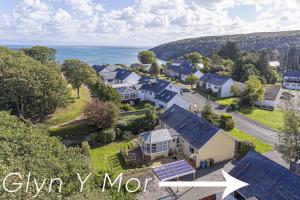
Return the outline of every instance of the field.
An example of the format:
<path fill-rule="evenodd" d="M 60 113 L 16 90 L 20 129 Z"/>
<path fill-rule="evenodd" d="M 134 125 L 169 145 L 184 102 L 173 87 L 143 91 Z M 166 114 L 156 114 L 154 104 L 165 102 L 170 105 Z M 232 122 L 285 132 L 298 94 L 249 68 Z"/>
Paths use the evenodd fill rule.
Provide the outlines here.
<path fill-rule="evenodd" d="M 228 131 L 229 134 L 240 141 L 248 141 L 254 143 L 256 147 L 256 151 L 261 153 L 263 154 L 273 150 L 273 147 L 270 145 L 266 143 L 261 140 L 254 137 L 245 133 L 244 132 L 237 129 L 232 129 L 234 130 Z"/>

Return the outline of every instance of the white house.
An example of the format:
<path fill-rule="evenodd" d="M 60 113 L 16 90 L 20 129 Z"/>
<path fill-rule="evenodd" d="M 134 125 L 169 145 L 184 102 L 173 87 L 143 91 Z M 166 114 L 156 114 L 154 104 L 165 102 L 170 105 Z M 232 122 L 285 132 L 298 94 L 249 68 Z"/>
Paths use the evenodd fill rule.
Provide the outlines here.
<path fill-rule="evenodd" d="M 288 71 L 284 73 L 283 78 L 283 87 L 287 89 L 296 90 L 300 90 L 300 71 Z"/>
<path fill-rule="evenodd" d="M 202 66 L 203 69 L 203 64 L 194 64 L 189 62 L 185 60 L 179 62 L 173 63 L 166 68 L 165 73 L 169 76 L 174 78 L 177 77 L 181 80 L 186 82 L 186 78 L 191 75 L 194 75 L 200 79 L 203 75 L 203 73 L 199 70 Z"/>
<path fill-rule="evenodd" d="M 121 101 L 125 102 L 129 102 L 130 104 L 134 104 L 138 102 L 139 101 L 138 90 L 135 86 L 127 83 L 123 83 L 125 84 L 115 84 L 111 86 L 119 93 L 121 97 Z"/>
<path fill-rule="evenodd" d="M 198 84 L 199 87 L 204 90 L 213 92 L 218 97 L 222 98 L 229 97 L 233 96 L 233 93 L 231 91 L 231 89 L 235 82 L 232 78 L 223 76 L 220 76 L 216 74 L 204 74 L 200 79 L 199 83 Z"/>
<path fill-rule="evenodd" d="M 155 99 L 155 103 L 156 107 L 167 109 L 171 107 L 171 106 L 175 104 L 185 109 L 185 110 L 189 110 L 189 109 L 191 105 L 189 101 L 187 100 L 181 95 L 173 91 L 171 91 L 167 89 L 166 89 L 158 95 L 156 95 Z"/>
<path fill-rule="evenodd" d="M 264 99 L 255 103 L 256 105 L 263 109 L 274 110 L 276 107 L 278 103 L 278 101 L 281 91 L 281 85 L 269 85 L 265 87 Z"/>

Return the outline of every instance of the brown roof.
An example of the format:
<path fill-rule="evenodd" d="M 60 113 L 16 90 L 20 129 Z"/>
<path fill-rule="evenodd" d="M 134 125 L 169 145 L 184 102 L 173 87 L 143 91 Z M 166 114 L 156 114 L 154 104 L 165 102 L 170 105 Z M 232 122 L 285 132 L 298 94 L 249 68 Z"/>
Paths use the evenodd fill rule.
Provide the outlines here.
<path fill-rule="evenodd" d="M 267 85 L 265 88 L 264 99 L 267 100 L 276 100 L 278 96 L 281 89 L 281 85 Z"/>

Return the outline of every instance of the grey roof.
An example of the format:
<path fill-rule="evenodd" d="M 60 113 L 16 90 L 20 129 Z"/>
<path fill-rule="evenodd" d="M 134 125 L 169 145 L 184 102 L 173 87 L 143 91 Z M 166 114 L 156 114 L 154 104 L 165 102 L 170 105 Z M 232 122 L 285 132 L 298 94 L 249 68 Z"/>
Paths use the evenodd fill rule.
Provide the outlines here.
<path fill-rule="evenodd" d="M 175 73 L 187 75 L 195 73 L 198 70 L 195 65 L 187 61 L 181 61 L 181 64 L 179 66 L 175 65 L 172 65 L 168 66 L 168 69 L 170 69 L 174 71 Z"/>
<path fill-rule="evenodd" d="M 140 78 L 138 83 L 141 84 L 147 83 L 151 78 L 146 76 L 143 76 Z"/>
<path fill-rule="evenodd" d="M 178 93 L 165 89 L 164 91 L 159 94 L 155 96 L 155 100 L 156 99 L 163 102 L 167 103 L 174 98 L 177 94 Z"/>
<path fill-rule="evenodd" d="M 281 85 L 268 85 L 265 87 L 264 100 L 276 100 L 278 96 L 281 89 Z"/>
<path fill-rule="evenodd" d="M 200 79 L 200 81 L 211 84 L 219 86 L 221 86 L 226 82 L 231 79 L 230 77 L 220 76 L 216 74 L 212 74 L 206 73 L 208 74 L 204 74 Z"/>
<path fill-rule="evenodd" d="M 156 81 L 148 83 L 146 83 L 140 88 L 143 90 L 145 90 L 153 92 L 157 94 L 161 93 L 164 90 L 171 84 L 171 82 L 163 80 L 156 79 Z"/>
<path fill-rule="evenodd" d="M 200 149 L 204 145 L 214 136 L 221 130 L 213 125 L 196 115 L 174 104 L 174 105 L 170 107 L 166 112 L 161 115 L 160 120 L 165 123 L 168 127 L 173 129 L 172 132 L 172 136 L 176 133 L 181 136 L 190 144 L 195 148 Z"/>
<path fill-rule="evenodd" d="M 288 71 L 284 73 L 284 76 L 293 77 L 300 77 L 300 71 Z"/>
<path fill-rule="evenodd" d="M 103 72 L 101 73 L 101 77 L 105 80 L 114 80 L 116 78 L 117 74 L 118 73 L 114 71 L 112 72 Z"/>
<path fill-rule="evenodd" d="M 120 68 L 118 68 L 114 71 L 117 72 L 116 79 L 120 80 L 124 80 L 125 79 L 132 73 L 133 73 L 132 71 Z"/>
<path fill-rule="evenodd" d="M 102 71 L 109 72 L 115 71 L 117 68 L 117 66 L 111 65 L 100 65 L 102 66 L 98 65 L 93 65 L 93 67 L 97 73 L 101 73 Z"/>
<path fill-rule="evenodd" d="M 168 130 L 169 129 L 158 129 L 160 130 L 155 130 L 147 132 L 140 134 L 140 137 L 145 143 L 150 144 L 162 142 L 169 141 L 173 140 L 172 139 L 172 138 Z"/>
<path fill-rule="evenodd" d="M 120 94 L 122 94 L 126 92 L 129 93 L 133 92 L 133 93 L 138 91 L 134 88 L 132 87 L 118 87 L 120 88 L 116 88 L 117 92 Z"/>
<path fill-rule="evenodd" d="M 260 154 L 251 150 L 244 158 L 242 158 L 230 172 L 229 174 L 236 178 L 249 184 L 249 186 L 239 189 L 238 191 L 243 197 L 247 198 L 256 197 L 261 200 L 300 200 L 300 177 L 292 172 L 271 160 Z"/>

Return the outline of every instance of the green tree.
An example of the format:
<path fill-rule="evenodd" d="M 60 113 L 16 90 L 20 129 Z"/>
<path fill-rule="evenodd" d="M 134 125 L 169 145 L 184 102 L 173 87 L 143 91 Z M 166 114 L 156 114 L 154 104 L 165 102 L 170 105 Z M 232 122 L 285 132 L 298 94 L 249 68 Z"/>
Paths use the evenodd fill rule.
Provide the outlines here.
<path fill-rule="evenodd" d="M 242 102 L 245 102 L 254 106 L 255 102 L 263 100 L 264 91 L 264 87 L 259 79 L 255 76 L 250 76 L 248 81 L 245 82 L 246 86 L 246 88 L 243 92 L 242 98 Z"/>
<path fill-rule="evenodd" d="M 264 76 L 266 79 L 268 84 L 274 84 L 278 82 L 280 78 L 278 72 L 274 69 L 268 68 L 265 73 Z"/>
<path fill-rule="evenodd" d="M 199 78 L 195 75 L 193 74 L 186 77 L 186 82 L 188 82 L 191 86 L 192 89 L 193 87 L 193 85 L 197 83 L 198 80 L 199 82 Z"/>
<path fill-rule="evenodd" d="M 219 126 L 219 117 L 214 111 L 209 101 L 210 100 L 207 100 L 201 112 L 201 114 L 202 118 L 216 125 L 217 126 Z"/>
<path fill-rule="evenodd" d="M 54 61 L 55 61 L 55 55 L 57 52 L 54 48 L 50 48 L 45 46 L 35 46 L 31 48 L 26 48 L 20 49 L 27 55 L 38 61 L 39 61 L 44 64 Z"/>
<path fill-rule="evenodd" d="M 149 108 L 146 112 L 144 122 L 145 120 L 145 131 L 148 131 L 153 129 L 157 124 L 158 117 L 156 113 L 156 109 L 154 108 Z"/>
<path fill-rule="evenodd" d="M 104 84 L 103 82 L 99 81 L 96 82 L 96 83 L 90 86 L 90 89 L 93 96 L 99 100 L 104 101 L 110 101 L 116 104 L 116 105 L 120 105 L 121 101 L 121 97 L 119 93 L 113 88 Z"/>
<path fill-rule="evenodd" d="M 138 53 L 138 58 L 141 63 L 146 64 L 151 64 L 156 62 L 157 60 L 155 53 L 152 51 L 142 51 Z"/>
<path fill-rule="evenodd" d="M 247 64 L 249 63 L 245 64 L 242 66 L 241 73 L 242 75 L 240 79 L 241 82 L 244 82 L 248 80 L 250 76 L 260 76 L 260 74 L 259 70 L 257 70 L 256 66 L 252 64 Z"/>
<path fill-rule="evenodd" d="M 61 75 L 61 71 L 55 67 L 49 67 L 37 61 L 21 52 L 13 51 L 2 47 L 0 50 L 0 110 L 11 110 L 12 113 L 26 118 L 41 117 L 54 112 L 57 107 L 61 107 L 66 105 L 69 95 L 69 91 L 67 88 L 67 84 Z"/>
<path fill-rule="evenodd" d="M 152 62 L 151 68 L 150 66 L 149 72 L 151 76 L 156 77 L 160 74 L 160 67 L 155 61 L 153 64 Z"/>
<path fill-rule="evenodd" d="M 269 66 L 270 59 L 270 55 L 268 54 L 270 54 L 268 49 L 266 49 L 262 50 L 262 51 L 259 58 L 258 69 L 260 70 L 261 74 L 265 74 L 265 73 L 267 70 Z"/>
<path fill-rule="evenodd" d="M 240 57 L 241 53 L 240 49 L 237 44 L 237 43 L 229 41 L 224 45 L 223 45 L 219 51 L 218 50 L 218 55 L 220 56 L 224 59 L 230 59 L 234 61 L 238 59 Z"/>
<path fill-rule="evenodd" d="M 114 126 L 115 126 L 119 117 L 119 109 L 114 103 L 110 102 L 105 102 L 97 100 L 93 100 L 93 101 L 86 105 L 85 109 L 84 110 L 84 114 L 87 119 L 88 120 L 90 125 L 93 125 L 100 129 L 105 128 L 110 128 Z"/>
<path fill-rule="evenodd" d="M 86 177 L 91 171 L 89 167 L 88 160 L 81 152 L 80 148 L 68 148 L 61 144 L 60 140 L 54 137 L 49 137 L 46 129 L 39 125 L 33 125 L 30 123 L 12 116 L 8 113 L 4 112 L 0 112 L 0 125 L 1 135 L 0 146 L 1 150 L 0 157 L 0 177 L 4 177 L 13 172 L 19 172 L 23 177 L 28 175 L 29 171 L 31 174 L 31 180 L 35 178 L 40 181 L 51 178 L 59 178 L 63 180 L 63 183 L 61 193 L 59 193 L 59 183 L 55 182 L 52 187 L 52 190 L 49 194 L 48 189 L 42 189 L 37 198 L 40 199 L 67 199 L 70 197 L 79 193 L 80 183 L 78 180 L 77 173 L 79 173 L 82 177 Z M 33 182 L 33 184 L 29 184 L 28 190 L 26 193 L 26 187 L 22 187 L 17 193 L 12 193 L 4 192 L 1 187 L 1 199 L 32 199 L 36 193 L 36 189 Z M 93 182 L 91 177 L 84 185 L 84 191 L 88 191 L 93 188 Z M 16 178 L 9 178 L 7 184 L 11 185 L 16 182 Z"/>
<path fill-rule="evenodd" d="M 286 109 L 284 113 L 284 125 L 282 128 L 282 133 L 280 133 L 280 138 L 279 143 L 277 146 L 277 148 L 282 155 L 283 158 L 287 161 L 297 161 L 300 157 L 300 114 L 294 109 L 293 109 L 295 105 L 294 105 L 290 102 L 289 102 Z"/>
<path fill-rule="evenodd" d="M 190 62 L 193 63 L 202 63 L 203 61 L 202 56 L 201 54 L 197 52 L 195 52 L 188 54 L 184 55 L 184 58 Z"/>
<path fill-rule="evenodd" d="M 226 70 L 232 73 L 233 69 L 234 63 L 231 59 L 230 59 L 223 60 L 223 64 L 222 62 L 223 66 L 227 69 Z"/>
<path fill-rule="evenodd" d="M 86 63 L 77 59 L 69 59 L 65 60 L 62 66 L 62 70 L 67 80 L 73 87 L 73 88 L 77 89 L 77 97 L 80 98 L 80 87 L 84 84 L 88 84 L 86 85 L 93 84 L 94 81 L 95 83 L 96 77 L 96 73 L 89 64 Z"/>

